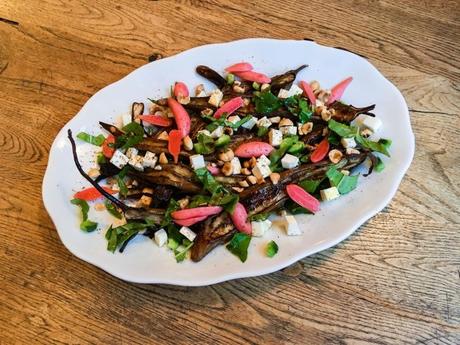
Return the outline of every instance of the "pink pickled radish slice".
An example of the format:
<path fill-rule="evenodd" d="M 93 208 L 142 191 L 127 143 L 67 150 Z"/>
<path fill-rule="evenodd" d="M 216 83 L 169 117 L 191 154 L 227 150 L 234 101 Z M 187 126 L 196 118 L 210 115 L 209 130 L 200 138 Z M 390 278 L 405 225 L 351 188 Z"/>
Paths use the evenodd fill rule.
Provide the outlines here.
<path fill-rule="evenodd" d="M 241 62 L 232 65 L 226 68 L 225 67 L 225 71 L 229 73 L 240 72 L 252 71 L 253 67 L 251 64 L 245 62 Z"/>
<path fill-rule="evenodd" d="M 345 90 L 354 78 L 350 77 L 340 82 L 331 89 L 331 95 L 328 100 L 327 104 L 331 104 L 336 101 L 341 99 L 342 96 Z"/>
<path fill-rule="evenodd" d="M 269 144 L 264 142 L 253 141 L 253 142 L 244 143 L 239 146 L 238 147 L 235 151 L 235 155 L 241 158 L 244 158 L 259 157 L 263 155 L 267 156 L 272 152 L 274 148 Z"/>
<path fill-rule="evenodd" d="M 214 215 L 219 213 L 221 212 L 223 208 L 219 206 L 202 206 L 204 207 L 199 207 L 175 211 L 171 213 L 172 218 L 178 220 L 182 220 L 190 218 L 194 218 L 198 217 Z"/>
<path fill-rule="evenodd" d="M 252 228 L 251 224 L 248 220 L 248 216 L 247 212 L 245 208 L 241 203 L 237 203 L 234 210 L 233 214 L 231 214 L 231 218 L 237 230 L 244 233 L 251 235 L 252 233 Z"/>
<path fill-rule="evenodd" d="M 235 72 L 234 74 L 244 80 L 256 82 L 261 84 L 266 83 L 270 83 L 271 79 L 267 76 L 261 73 L 256 72 L 252 71 L 246 71 L 244 72 Z"/>
<path fill-rule="evenodd" d="M 306 209 L 314 213 L 318 211 L 320 207 L 320 202 L 315 198 L 304 190 L 304 189 L 299 186 L 294 184 L 291 184 L 286 187 L 287 195 L 295 202 Z"/>
<path fill-rule="evenodd" d="M 189 95 L 189 91 L 185 83 L 181 82 L 176 82 L 174 86 L 174 95 L 177 99 L 180 98 L 188 97 Z"/>
<path fill-rule="evenodd" d="M 190 117 L 184 107 L 178 102 L 174 99 L 172 98 L 168 98 L 167 102 L 174 116 L 178 129 L 180 132 L 182 137 L 184 137 L 188 135 L 190 131 L 191 121 Z"/>
<path fill-rule="evenodd" d="M 215 118 L 219 118 L 225 113 L 228 115 L 232 114 L 235 111 L 244 105 L 244 101 L 243 101 L 242 97 L 236 97 L 228 101 L 215 112 L 214 115 Z"/>
<path fill-rule="evenodd" d="M 174 220 L 175 223 L 181 226 L 191 226 L 199 222 L 203 221 L 209 217 L 207 216 L 200 216 L 202 217 L 187 218 L 189 219 Z"/>
<path fill-rule="evenodd" d="M 313 106 L 314 105 L 316 104 L 316 96 L 315 96 L 313 91 L 311 88 L 310 84 L 304 81 L 300 81 L 300 86 L 304 93 L 308 98 Z"/>

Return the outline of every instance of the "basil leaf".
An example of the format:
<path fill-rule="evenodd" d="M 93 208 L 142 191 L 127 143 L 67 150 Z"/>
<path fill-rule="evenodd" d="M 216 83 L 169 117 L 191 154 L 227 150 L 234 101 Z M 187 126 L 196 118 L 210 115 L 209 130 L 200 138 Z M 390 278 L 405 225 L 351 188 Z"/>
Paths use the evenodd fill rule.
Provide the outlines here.
<path fill-rule="evenodd" d="M 269 91 L 264 91 L 266 92 L 261 92 L 259 95 L 254 97 L 255 108 L 257 112 L 262 113 L 267 113 L 272 112 L 277 110 L 282 106 L 283 102 L 277 97 L 272 93 Z"/>
<path fill-rule="evenodd" d="M 101 146 L 105 140 L 105 137 L 101 134 L 97 136 L 94 136 L 84 132 L 81 132 L 77 134 L 77 138 L 86 142 L 97 146 Z"/>
<path fill-rule="evenodd" d="M 328 142 L 331 144 L 335 145 L 339 145 L 340 143 L 340 138 L 336 133 L 332 132 L 331 132 L 328 137 Z"/>
<path fill-rule="evenodd" d="M 113 252 L 116 250 L 117 246 L 117 231 L 112 228 L 112 224 L 107 231 L 105 237 L 107 240 L 108 241 L 107 246 L 107 250 Z"/>
<path fill-rule="evenodd" d="M 330 167 L 326 173 L 331 185 L 336 187 L 341 195 L 346 194 L 355 189 L 357 185 L 359 175 L 353 175 L 351 176 L 345 175 L 338 171 L 335 167 Z"/>
<path fill-rule="evenodd" d="M 271 258 L 275 256 L 277 253 L 279 248 L 275 241 L 271 241 L 267 244 L 266 251 L 266 255 Z"/>
<path fill-rule="evenodd" d="M 194 144 L 194 149 L 196 153 L 201 154 L 210 154 L 214 152 L 215 144 L 213 139 L 209 136 L 203 133 L 200 133 L 197 138 L 198 142 Z"/>
<path fill-rule="evenodd" d="M 381 139 L 377 142 L 372 141 L 362 137 L 359 133 L 358 135 L 356 135 L 355 139 L 358 144 L 364 148 L 368 148 L 372 151 L 381 153 L 389 157 L 390 157 L 388 150 L 391 145 L 391 140 L 387 139 Z"/>
<path fill-rule="evenodd" d="M 342 179 L 345 175 L 339 172 L 335 167 L 330 167 L 326 173 L 326 177 L 327 176 L 332 186 L 338 187 Z"/>
<path fill-rule="evenodd" d="M 108 212 L 112 215 L 118 219 L 122 219 L 122 215 L 118 210 L 113 204 L 113 203 L 106 199 L 105 202 L 105 206 Z"/>
<path fill-rule="evenodd" d="M 239 259 L 244 263 L 247 259 L 247 251 L 251 240 L 250 236 L 244 233 L 236 233 L 231 240 L 226 246 L 226 247 L 230 252 L 239 257 Z"/>
<path fill-rule="evenodd" d="M 297 142 L 291 146 L 287 151 L 289 153 L 294 154 L 292 155 L 297 155 L 301 153 L 305 147 L 304 143 L 302 142 Z"/>
<path fill-rule="evenodd" d="M 358 127 L 350 126 L 344 124 L 336 121 L 332 119 L 331 118 L 328 122 L 328 128 L 334 132 L 341 137 L 349 138 L 354 137 L 358 135 L 359 131 Z"/>
<path fill-rule="evenodd" d="M 118 148 L 125 149 L 132 147 L 136 145 L 142 141 L 144 137 L 144 131 L 141 125 L 136 122 L 132 122 L 121 128 L 124 133 L 123 135 L 117 137 L 115 146 Z"/>
<path fill-rule="evenodd" d="M 311 194 L 315 193 L 318 187 L 321 183 L 323 180 L 324 179 L 315 180 L 311 180 L 307 179 L 302 181 L 297 184 L 304 189 L 306 191 Z"/>
<path fill-rule="evenodd" d="M 251 221 L 263 221 L 267 219 L 269 217 L 270 213 L 266 212 L 268 213 L 261 213 L 250 216 L 249 219 Z"/>

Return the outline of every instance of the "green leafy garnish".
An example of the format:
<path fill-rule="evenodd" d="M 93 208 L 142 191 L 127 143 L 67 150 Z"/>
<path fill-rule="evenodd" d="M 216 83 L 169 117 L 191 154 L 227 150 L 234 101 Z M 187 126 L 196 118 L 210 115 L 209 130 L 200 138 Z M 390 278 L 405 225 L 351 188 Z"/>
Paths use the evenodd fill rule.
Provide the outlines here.
<path fill-rule="evenodd" d="M 267 244 L 266 251 L 266 255 L 271 258 L 275 256 L 277 253 L 279 248 L 275 241 L 271 241 Z"/>
<path fill-rule="evenodd" d="M 341 137 L 347 138 L 351 138 L 354 137 L 359 134 L 359 129 L 358 127 L 350 126 L 344 124 L 336 121 L 332 119 L 331 118 L 328 122 L 328 127 L 334 132 Z"/>
<path fill-rule="evenodd" d="M 301 123 L 304 123 L 309 121 L 313 113 L 313 112 L 308 103 L 306 99 L 298 95 L 289 97 L 284 100 L 284 104 L 289 111 L 294 115 L 296 115 Z"/>
<path fill-rule="evenodd" d="M 88 220 L 89 204 L 84 200 L 76 198 L 75 198 L 71 200 L 71 203 L 75 205 L 80 206 L 82 214 L 82 221 L 80 224 L 80 229 L 86 232 L 90 232 L 94 231 L 97 227 L 98 223 Z"/>
<path fill-rule="evenodd" d="M 77 138 L 86 142 L 97 146 L 101 146 L 105 140 L 105 137 L 101 134 L 97 136 L 94 136 L 84 132 L 81 132 L 77 134 Z"/>
<path fill-rule="evenodd" d="M 279 148 L 271 153 L 270 156 L 271 165 L 270 168 L 275 168 L 277 163 L 278 163 L 291 146 L 292 146 L 298 142 L 298 136 L 289 136 L 285 138 L 284 138 L 281 143 Z M 273 169 L 270 170 L 274 171 Z"/>
<path fill-rule="evenodd" d="M 304 208 L 300 206 L 296 203 L 291 200 L 289 200 L 285 203 L 284 208 L 287 210 L 292 214 L 294 215 L 301 214 L 311 214 L 311 212 L 305 208 Z"/>
<path fill-rule="evenodd" d="M 314 180 L 307 179 L 302 181 L 297 184 L 304 189 L 306 191 L 311 194 L 315 193 L 317 189 L 323 180 L 324 179 Z"/>
<path fill-rule="evenodd" d="M 296 155 L 300 154 L 304 149 L 305 148 L 305 144 L 302 142 L 296 142 L 286 151 L 291 154 Z"/>
<path fill-rule="evenodd" d="M 230 85 L 234 83 L 235 77 L 232 73 L 228 73 L 226 76 L 227 85 L 228 84 Z"/>
<path fill-rule="evenodd" d="M 259 137 L 263 137 L 267 135 L 269 131 L 269 128 L 267 127 L 258 127 L 257 136 Z"/>
<path fill-rule="evenodd" d="M 332 132 L 331 131 L 328 137 L 328 142 L 331 144 L 335 145 L 339 145 L 340 143 L 340 138 L 336 133 Z"/>
<path fill-rule="evenodd" d="M 269 217 L 270 213 L 266 212 L 268 213 L 261 213 L 250 216 L 249 219 L 251 221 L 263 221 L 267 219 Z"/>
<path fill-rule="evenodd" d="M 194 208 L 199 206 L 206 205 L 209 203 L 210 197 L 208 196 L 198 194 L 198 195 L 193 196 L 188 206 L 188 208 Z"/>
<path fill-rule="evenodd" d="M 346 175 L 340 172 L 334 167 L 329 168 L 326 174 L 330 182 L 331 186 L 336 186 L 340 194 L 346 194 L 355 189 L 357 185 L 359 175 Z"/>
<path fill-rule="evenodd" d="M 377 158 L 377 162 L 375 166 L 374 167 L 375 171 L 380 172 L 384 170 L 385 166 L 382 160 L 378 157 Z"/>
<path fill-rule="evenodd" d="M 174 253 L 176 261 L 177 262 L 182 262 L 186 257 L 187 253 L 194 243 L 186 239 L 184 239 L 183 242 L 183 244 L 179 246 L 174 249 Z"/>
<path fill-rule="evenodd" d="M 178 243 L 175 239 L 171 238 L 169 238 L 168 241 L 167 245 L 171 250 L 175 250 L 179 245 L 179 241 Z"/>
<path fill-rule="evenodd" d="M 370 149 L 372 151 L 381 153 L 389 157 L 390 155 L 388 151 L 388 150 L 391 145 L 391 140 L 387 139 L 381 139 L 377 142 L 372 141 L 362 137 L 359 133 L 355 138 L 356 142 L 362 147 Z"/>
<path fill-rule="evenodd" d="M 129 166 L 127 165 L 116 175 L 117 185 L 118 183 L 119 191 L 120 195 L 126 197 L 128 193 L 128 189 L 125 182 L 124 183 L 124 178 L 126 175 L 129 169 Z"/>
<path fill-rule="evenodd" d="M 110 201 L 106 199 L 105 202 L 105 206 L 108 212 L 112 215 L 118 219 L 122 219 L 122 215 L 118 210 L 114 204 Z"/>
<path fill-rule="evenodd" d="M 203 133 L 200 133 L 197 138 L 198 142 L 194 144 L 194 150 L 199 154 L 209 154 L 213 152 L 214 152 L 215 144 L 213 139 L 209 136 Z"/>
<path fill-rule="evenodd" d="M 226 134 L 224 134 L 215 141 L 215 147 L 216 147 L 220 148 L 225 146 L 229 144 L 231 140 L 230 136 Z"/>
<path fill-rule="evenodd" d="M 106 158 L 103 154 L 104 153 L 98 153 L 97 158 L 96 157 L 97 162 L 99 165 L 107 163 L 107 159 Z"/>
<path fill-rule="evenodd" d="M 237 129 L 251 118 L 251 115 L 246 116 L 240 120 L 234 123 L 227 120 L 225 116 L 221 116 L 221 117 L 217 119 L 212 116 L 210 116 L 202 115 L 203 118 L 208 120 L 212 122 L 211 123 L 207 125 L 206 129 L 211 132 L 215 130 L 217 127 L 222 126 L 229 127 L 233 129 Z"/>
<path fill-rule="evenodd" d="M 114 252 L 118 248 L 122 247 L 129 239 L 137 234 L 141 231 L 153 226 L 151 222 L 145 221 L 147 222 L 133 222 L 122 225 L 114 228 L 110 226 L 105 235 L 105 237 L 108 241 L 107 250 Z"/>
<path fill-rule="evenodd" d="M 174 199 L 172 197 L 169 201 L 168 207 L 166 209 L 164 217 L 162 222 L 160 223 L 160 227 L 164 227 L 172 223 L 171 213 L 179 209 L 180 209 L 179 203 Z"/>
<path fill-rule="evenodd" d="M 143 140 L 144 136 L 144 130 L 141 125 L 136 122 L 132 122 L 121 128 L 124 134 L 117 137 L 115 146 L 118 148 L 125 149 L 132 147 L 136 145 Z"/>
<path fill-rule="evenodd" d="M 238 256 L 241 261 L 244 262 L 247 260 L 247 252 L 249 244 L 251 240 L 251 236 L 248 235 L 244 233 L 236 233 L 231 240 L 226 246 L 227 249 L 235 255 Z"/>
<path fill-rule="evenodd" d="M 254 97 L 255 107 L 256 111 L 260 113 L 267 113 L 275 111 L 279 109 L 283 104 L 283 102 L 277 97 L 272 93 L 269 91 L 265 91 L 263 92 L 262 92 L 258 95 Z"/>

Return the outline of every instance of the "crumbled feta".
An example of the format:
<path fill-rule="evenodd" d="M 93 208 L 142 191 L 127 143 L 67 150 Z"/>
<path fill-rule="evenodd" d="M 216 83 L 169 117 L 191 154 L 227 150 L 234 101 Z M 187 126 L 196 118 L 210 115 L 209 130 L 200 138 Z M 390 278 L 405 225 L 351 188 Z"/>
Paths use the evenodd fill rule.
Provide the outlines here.
<path fill-rule="evenodd" d="M 271 172 L 269 165 L 263 164 L 262 164 L 258 162 L 254 168 L 252 170 L 253 175 L 259 180 L 263 179 L 269 176 Z"/>
<path fill-rule="evenodd" d="M 156 243 L 159 247 L 161 247 L 167 243 L 168 237 L 167 232 L 163 229 L 159 229 L 161 230 L 156 231 L 154 235 L 154 239 Z"/>
<path fill-rule="evenodd" d="M 139 171 L 143 171 L 144 170 L 143 163 L 143 157 L 141 156 L 137 156 L 138 155 L 134 156 L 133 155 L 130 159 L 129 157 L 129 165 L 130 165 L 135 169 Z"/>
<path fill-rule="evenodd" d="M 122 121 L 123 127 L 127 125 L 132 122 L 132 117 L 130 113 L 126 113 L 122 115 Z"/>
<path fill-rule="evenodd" d="M 302 231 L 299 226 L 294 216 L 292 215 L 285 215 L 283 220 L 284 226 L 288 236 L 293 236 L 302 235 Z"/>
<path fill-rule="evenodd" d="M 299 158 L 290 154 L 286 154 L 281 160 L 282 167 L 285 169 L 291 169 L 296 167 L 299 163 Z"/>
<path fill-rule="evenodd" d="M 260 127 L 265 127 L 267 128 L 271 126 L 272 124 L 272 122 L 265 116 L 261 118 L 257 121 L 257 126 Z"/>
<path fill-rule="evenodd" d="M 181 234 L 185 236 L 188 240 L 193 241 L 196 237 L 197 235 L 189 228 L 185 226 L 183 226 L 179 231 Z"/>
<path fill-rule="evenodd" d="M 354 138 L 353 137 L 351 138 L 343 138 L 341 139 L 341 143 L 344 148 L 352 148 L 356 147 L 356 142 Z"/>
<path fill-rule="evenodd" d="M 281 144 L 283 137 L 283 135 L 281 131 L 280 130 L 272 129 L 271 129 L 268 134 L 269 140 L 270 145 L 277 147 Z"/>
<path fill-rule="evenodd" d="M 236 124 L 237 122 L 241 120 L 241 118 L 237 115 L 232 115 L 234 116 L 229 116 L 227 119 L 227 121 L 231 122 L 232 124 Z"/>
<path fill-rule="evenodd" d="M 241 172 L 241 165 L 240 161 L 238 157 L 234 157 L 231 161 L 232 171 L 233 174 L 240 174 Z"/>
<path fill-rule="evenodd" d="M 132 147 L 130 148 L 128 148 L 125 154 L 128 158 L 130 158 L 134 157 L 138 155 L 138 150 L 136 148 Z"/>
<path fill-rule="evenodd" d="M 195 170 L 206 167 L 205 166 L 205 163 L 203 155 L 199 154 L 195 154 L 195 155 L 190 156 L 190 163 L 193 169 Z"/>
<path fill-rule="evenodd" d="M 323 201 L 327 201 L 335 199 L 339 197 L 340 195 L 337 188 L 335 186 L 326 189 L 320 190 L 320 194 Z"/>
<path fill-rule="evenodd" d="M 381 127 L 382 123 L 382 122 L 379 118 L 375 117 L 368 116 L 362 121 L 363 126 L 369 129 L 373 132 L 375 133 Z"/>
<path fill-rule="evenodd" d="M 278 98 L 280 98 L 284 99 L 289 97 L 289 91 L 284 89 L 280 89 L 278 94 Z"/>
<path fill-rule="evenodd" d="M 221 100 L 222 102 L 223 94 L 220 89 L 216 89 L 211 92 L 210 97 L 208 101 L 210 104 L 216 107 L 219 107 Z"/>
<path fill-rule="evenodd" d="M 257 160 L 256 164 L 263 165 L 267 165 L 268 167 L 271 163 L 270 159 L 265 156 L 266 155 L 261 155 Z"/>
<path fill-rule="evenodd" d="M 295 126 L 282 126 L 278 128 L 282 133 L 284 135 L 296 135 L 297 133 L 297 127 Z"/>
<path fill-rule="evenodd" d="M 287 97 L 295 96 L 296 95 L 303 94 L 303 90 L 299 87 L 297 85 L 293 84 L 289 90 L 287 94 Z"/>
<path fill-rule="evenodd" d="M 110 162 L 118 168 L 121 169 L 129 162 L 129 158 L 123 153 L 118 149 L 114 152 L 114 153 L 110 161 Z"/>
<path fill-rule="evenodd" d="M 219 126 L 212 132 L 211 133 L 211 137 L 213 138 L 217 138 L 221 137 L 224 133 L 224 128 L 223 126 Z"/>
<path fill-rule="evenodd" d="M 199 134 L 205 134 L 203 135 L 211 136 L 211 133 L 206 129 L 202 129 L 204 130 L 200 130 L 196 133 Z"/>
<path fill-rule="evenodd" d="M 251 130 L 257 123 L 257 118 L 256 118 L 252 116 L 251 115 L 250 119 L 243 124 L 242 123 L 241 127 Z"/>
<path fill-rule="evenodd" d="M 266 219 L 267 220 L 259 221 L 253 221 L 251 222 L 252 230 L 252 236 L 258 237 L 262 237 L 265 233 L 268 229 L 269 230 L 272 225 L 272 223 L 270 220 Z"/>
<path fill-rule="evenodd" d="M 147 151 L 144 156 L 143 160 L 143 164 L 144 168 L 154 168 L 157 162 L 158 158 L 155 153 L 153 153 L 149 151 Z"/>

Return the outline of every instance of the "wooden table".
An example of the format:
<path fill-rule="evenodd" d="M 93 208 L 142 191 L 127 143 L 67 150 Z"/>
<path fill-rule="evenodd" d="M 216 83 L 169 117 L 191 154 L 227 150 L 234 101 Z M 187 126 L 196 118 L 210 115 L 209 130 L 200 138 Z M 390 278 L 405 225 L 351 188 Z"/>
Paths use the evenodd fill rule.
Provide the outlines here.
<path fill-rule="evenodd" d="M 302 4 L 298 1 L 136 1 L 122 0 L 38 1 L 2 0 L 0 4 L 0 233 L 0 344 L 61 344 L 65 343 L 130 344 L 172 343 L 247 344 L 460 344 L 460 153 L 459 83 L 460 79 L 460 6 L 458 1 L 309 1 Z M 326 45 L 343 47 L 365 56 L 399 87 L 408 102 L 417 145 L 414 161 L 391 204 L 364 225 L 350 238 L 333 248 L 312 256 L 280 272 L 257 278 L 245 279 L 199 288 L 132 284 L 121 281 L 72 256 L 61 243 L 41 200 L 41 184 L 50 146 L 58 131 L 96 91 L 149 61 L 148 57 L 156 53 L 168 56 L 198 45 L 255 36 L 294 39 L 309 38 Z"/>

